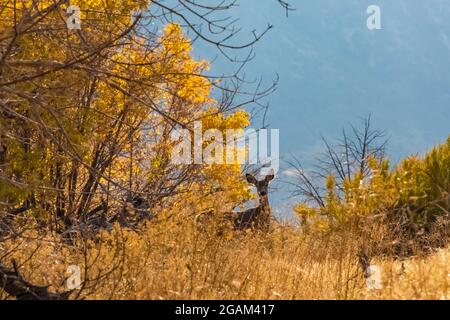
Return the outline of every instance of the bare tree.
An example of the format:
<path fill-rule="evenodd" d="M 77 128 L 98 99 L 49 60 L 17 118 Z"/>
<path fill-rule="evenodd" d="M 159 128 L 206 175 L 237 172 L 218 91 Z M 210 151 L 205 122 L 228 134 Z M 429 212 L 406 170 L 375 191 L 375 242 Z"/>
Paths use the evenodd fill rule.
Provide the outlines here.
<path fill-rule="evenodd" d="M 338 196 L 343 196 L 344 190 L 344 182 L 351 180 L 357 173 L 362 180 L 370 176 L 369 159 L 372 158 L 380 162 L 385 158 L 385 153 L 388 140 L 384 131 L 372 128 L 371 115 L 363 120 L 362 126 L 358 127 L 354 125 L 350 125 L 350 130 L 343 129 L 341 136 L 336 143 L 332 143 L 322 136 L 322 140 L 324 145 L 325 150 L 317 157 L 317 163 L 312 170 L 305 170 L 300 160 L 295 158 L 289 162 L 294 174 L 294 180 L 287 183 L 293 187 L 293 196 L 299 196 L 307 202 L 311 202 L 320 207 L 325 207 L 325 202 L 324 197 L 326 193 L 326 189 L 324 183 L 327 177 L 331 176 L 335 177 Z"/>

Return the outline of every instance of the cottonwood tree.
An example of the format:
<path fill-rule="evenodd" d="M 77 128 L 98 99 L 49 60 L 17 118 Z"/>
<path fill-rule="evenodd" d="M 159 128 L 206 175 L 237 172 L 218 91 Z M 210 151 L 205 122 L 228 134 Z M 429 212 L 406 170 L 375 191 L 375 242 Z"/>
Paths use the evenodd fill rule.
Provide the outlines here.
<path fill-rule="evenodd" d="M 250 91 L 248 81 L 241 77 L 241 70 L 251 59 L 254 46 L 272 26 L 253 33 L 249 41 L 239 42 L 239 29 L 232 18 L 216 18 L 236 5 L 237 1 L 168 1 L 126 0 L 106 1 L 26 0 L 22 1 L 0 0 L 0 233 L 4 236 L 18 235 L 24 219 L 31 218 L 35 226 L 45 227 L 61 234 L 80 224 L 106 227 L 112 217 L 126 225 L 130 225 L 130 210 L 134 210 L 133 224 L 150 217 L 153 206 L 181 206 L 186 202 L 203 201 L 205 208 L 213 203 L 236 203 L 250 195 L 240 176 L 240 166 L 175 165 L 171 163 L 170 151 L 175 142 L 170 139 L 172 131 L 179 127 L 191 129 L 195 121 L 202 120 L 205 128 L 242 129 L 249 125 L 249 114 L 240 109 L 251 105 L 260 106 L 261 100 L 273 91 L 275 84 L 263 89 L 258 81 Z M 193 59 L 191 51 L 193 41 L 202 41 L 217 48 L 224 56 L 236 64 L 236 72 L 222 76 L 206 75 L 210 63 Z M 67 29 L 68 4 L 80 7 L 81 29 Z M 278 1 L 288 11 L 292 9 L 286 2 Z"/>
<path fill-rule="evenodd" d="M 191 41 L 182 35 L 182 27 L 173 21 L 183 23 L 198 38 L 214 45 L 222 51 L 250 49 L 270 27 L 255 36 L 253 40 L 243 44 L 233 44 L 238 31 L 231 23 L 214 19 L 214 12 L 230 9 L 236 1 L 220 2 L 216 5 L 187 1 L 152 1 L 150 7 L 148 1 L 71 1 L 81 8 L 82 30 L 67 30 L 66 25 L 66 13 L 67 1 L 31 1 L 2 1 L 2 21 L 0 71 L 3 79 L 0 84 L 2 116 L 2 157 L 4 163 L 1 178 L 5 183 L 3 197 L 13 213 L 23 212 L 32 205 L 46 212 L 54 211 L 54 218 L 70 222 L 70 217 L 83 220 L 104 205 L 96 194 L 101 193 L 107 196 L 114 190 L 123 194 L 145 193 L 157 197 L 173 193 L 175 187 L 190 176 L 192 168 L 188 172 L 175 170 L 178 181 L 174 181 L 168 165 L 167 143 L 174 126 L 188 127 L 208 114 L 228 114 L 249 103 L 255 103 L 272 91 L 273 87 L 252 93 L 240 91 L 242 79 L 236 74 L 218 79 L 204 76 L 209 63 L 193 60 L 190 53 Z M 146 181 L 136 177 L 139 169 L 136 165 L 144 157 L 161 176 Z M 214 88 L 223 91 L 224 100 L 212 99 L 210 93 Z M 232 103 L 236 95 L 250 97 L 236 105 Z M 235 116 L 242 117 L 241 128 L 247 123 L 244 113 Z M 160 34 L 162 22 L 167 22 L 168 26 Z M 153 155 L 145 154 L 150 144 Z M 231 88 L 225 85 L 227 80 L 234 84 Z M 129 13 L 134 10 L 138 12 L 132 18 Z M 206 33 L 201 23 L 208 25 Z M 109 205 L 110 198 L 104 200 Z"/>

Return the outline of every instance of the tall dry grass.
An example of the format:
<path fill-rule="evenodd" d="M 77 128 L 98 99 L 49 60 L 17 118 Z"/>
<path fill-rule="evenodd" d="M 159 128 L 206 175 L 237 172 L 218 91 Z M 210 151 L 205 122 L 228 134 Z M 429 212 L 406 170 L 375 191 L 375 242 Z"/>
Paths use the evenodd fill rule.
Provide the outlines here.
<path fill-rule="evenodd" d="M 252 233 L 238 234 L 227 231 L 219 234 L 207 225 L 199 225 L 188 219 L 168 220 L 149 223 L 138 232 L 116 228 L 111 232 L 106 232 L 98 239 L 71 245 L 62 243 L 58 237 L 33 232 L 2 243 L 0 255 L 4 261 L 17 260 L 22 274 L 27 279 L 38 284 L 50 284 L 53 291 L 65 291 L 67 265 L 78 265 L 82 271 L 82 279 L 87 280 L 81 290 L 73 293 L 70 298 L 101 299 L 448 299 L 450 295 L 449 280 L 449 265 L 450 249 L 443 249 L 423 257 L 412 257 L 401 261 L 386 257 L 373 258 L 372 262 L 381 268 L 382 289 L 377 290 L 368 288 L 359 265 L 357 256 L 362 238 L 351 232 L 336 232 L 321 236 L 304 233 L 291 225 L 274 225 L 269 234 Z M 8 298 L 5 293 L 0 293 L 0 298 Z"/>

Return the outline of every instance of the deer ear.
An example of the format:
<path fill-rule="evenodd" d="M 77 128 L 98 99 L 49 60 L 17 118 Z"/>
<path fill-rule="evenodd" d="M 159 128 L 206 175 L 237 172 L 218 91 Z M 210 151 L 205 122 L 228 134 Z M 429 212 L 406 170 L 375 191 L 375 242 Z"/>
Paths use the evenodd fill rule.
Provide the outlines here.
<path fill-rule="evenodd" d="M 271 171 L 265 178 L 265 182 L 267 183 L 274 179 L 275 176 L 273 171 Z"/>
<path fill-rule="evenodd" d="M 257 183 L 257 182 L 256 178 L 252 175 L 248 173 L 246 175 L 246 179 L 248 183 L 256 185 Z"/>

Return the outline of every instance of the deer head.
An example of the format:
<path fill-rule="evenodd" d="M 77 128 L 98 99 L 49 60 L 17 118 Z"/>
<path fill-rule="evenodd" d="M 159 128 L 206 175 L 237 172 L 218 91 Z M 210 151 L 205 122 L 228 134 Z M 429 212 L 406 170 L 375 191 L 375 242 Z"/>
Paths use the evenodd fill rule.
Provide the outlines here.
<path fill-rule="evenodd" d="M 266 176 L 264 180 L 259 181 L 252 175 L 248 173 L 246 174 L 246 178 L 247 182 L 255 186 L 257 190 L 257 192 L 260 197 L 264 197 L 268 195 L 268 186 L 270 182 L 274 178 L 274 174 L 272 171 L 272 173 Z"/>

